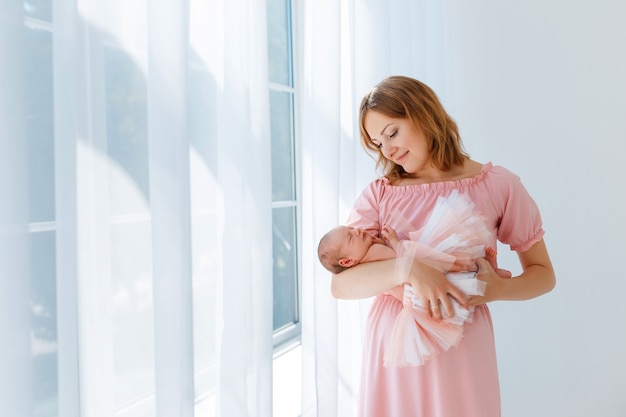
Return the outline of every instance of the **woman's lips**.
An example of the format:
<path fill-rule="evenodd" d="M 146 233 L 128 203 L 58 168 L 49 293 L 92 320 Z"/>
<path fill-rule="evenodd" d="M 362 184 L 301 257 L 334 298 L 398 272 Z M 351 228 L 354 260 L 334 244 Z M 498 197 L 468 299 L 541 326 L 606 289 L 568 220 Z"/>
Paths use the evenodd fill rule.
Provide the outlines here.
<path fill-rule="evenodd" d="M 408 154 L 408 150 L 407 152 L 403 154 L 403 155 L 396 159 L 396 163 L 398 164 L 402 164 L 400 163 L 405 160 Z"/>

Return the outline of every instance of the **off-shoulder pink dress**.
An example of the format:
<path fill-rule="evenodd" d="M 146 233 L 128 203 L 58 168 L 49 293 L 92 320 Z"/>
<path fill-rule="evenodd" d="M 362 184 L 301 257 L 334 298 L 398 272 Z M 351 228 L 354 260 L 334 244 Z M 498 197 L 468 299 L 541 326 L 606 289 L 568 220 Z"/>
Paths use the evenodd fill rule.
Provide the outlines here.
<path fill-rule="evenodd" d="M 364 342 L 359 409 L 359 417 L 497 417 L 501 415 L 500 395 L 493 329 L 489 308 L 485 305 L 475 308 L 472 322 L 466 325 L 460 345 L 431 358 L 424 366 L 410 367 L 387 367 L 383 365 L 384 349 L 395 321 L 403 306 L 401 301 L 389 294 L 383 293 L 375 298 L 367 319 Z M 444 182 L 415 185 L 393 186 L 384 178 L 373 181 L 358 198 L 348 219 L 348 224 L 378 235 L 384 223 L 396 228 L 399 239 L 407 239 L 410 232 L 422 228 L 439 196 L 448 196 L 454 189 L 469 196 L 486 219 L 492 235 L 491 247 L 496 247 L 496 239 L 510 246 L 512 250 L 523 252 L 542 239 L 544 233 L 539 210 L 518 177 L 504 168 L 487 163 L 476 177 Z M 408 223 L 394 225 L 393 221 L 399 212 Z"/>

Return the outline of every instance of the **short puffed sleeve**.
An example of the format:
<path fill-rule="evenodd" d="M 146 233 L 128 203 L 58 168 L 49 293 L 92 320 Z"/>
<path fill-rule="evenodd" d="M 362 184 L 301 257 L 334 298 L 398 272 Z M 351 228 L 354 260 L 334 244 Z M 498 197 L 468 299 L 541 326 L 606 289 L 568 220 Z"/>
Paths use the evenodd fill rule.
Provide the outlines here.
<path fill-rule="evenodd" d="M 490 197 L 499 215 L 498 240 L 509 245 L 512 250 L 519 252 L 526 251 L 543 238 L 544 232 L 541 216 L 537 205 L 524 186 L 518 176 L 502 167 L 494 167 L 489 176 Z"/>
<path fill-rule="evenodd" d="M 380 231 L 380 202 L 384 179 L 378 179 L 371 182 L 361 193 L 354 204 L 346 223 L 347 226 L 363 229 L 369 233 L 378 236 Z"/>

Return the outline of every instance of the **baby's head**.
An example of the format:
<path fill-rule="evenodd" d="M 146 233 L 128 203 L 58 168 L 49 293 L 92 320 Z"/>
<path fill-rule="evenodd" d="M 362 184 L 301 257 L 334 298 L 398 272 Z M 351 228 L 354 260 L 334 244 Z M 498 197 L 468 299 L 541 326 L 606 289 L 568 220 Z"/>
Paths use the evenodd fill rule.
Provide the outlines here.
<path fill-rule="evenodd" d="M 318 256 L 321 263 L 326 269 L 333 273 L 339 273 L 348 268 L 361 262 L 367 253 L 373 242 L 372 236 L 363 230 L 345 226 L 339 226 L 332 229 L 321 238 L 318 248 Z"/>

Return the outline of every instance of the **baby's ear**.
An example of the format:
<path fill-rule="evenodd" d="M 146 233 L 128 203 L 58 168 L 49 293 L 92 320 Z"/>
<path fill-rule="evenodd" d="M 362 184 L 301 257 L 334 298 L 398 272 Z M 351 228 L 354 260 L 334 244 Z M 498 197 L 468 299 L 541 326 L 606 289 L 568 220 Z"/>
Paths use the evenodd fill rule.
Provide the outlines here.
<path fill-rule="evenodd" d="M 348 258 L 343 258 L 338 261 L 339 265 L 346 268 L 353 266 L 355 263 L 356 262 L 352 259 Z"/>

